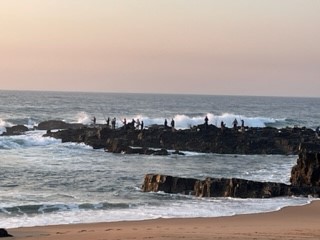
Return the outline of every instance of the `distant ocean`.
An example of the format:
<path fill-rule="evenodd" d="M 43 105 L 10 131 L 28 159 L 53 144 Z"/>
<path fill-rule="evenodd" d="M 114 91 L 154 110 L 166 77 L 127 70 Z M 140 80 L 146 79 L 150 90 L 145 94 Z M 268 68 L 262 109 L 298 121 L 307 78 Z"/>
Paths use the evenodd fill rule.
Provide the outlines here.
<path fill-rule="evenodd" d="M 274 211 L 286 206 L 308 204 L 313 198 L 286 197 L 267 199 L 201 198 L 190 196 L 165 194 L 161 192 L 155 193 L 144 193 L 140 190 L 145 173 L 158 173 L 184 177 L 204 178 L 209 177 L 235 177 L 253 180 L 289 183 L 291 168 L 296 162 L 298 156 L 262 155 L 226 155 L 185 152 L 185 156 L 151 156 L 114 154 L 92 148 L 83 144 L 65 143 L 55 139 L 42 137 L 45 131 L 31 131 L 19 136 L 0 136 L 0 227 L 6 228 L 60 224 L 163 218 L 211 217 L 250 213 Z M 94 115 L 99 123 L 105 123 L 105 118 L 116 118 L 118 127 L 122 126 L 121 119 L 139 119 L 144 121 L 145 127 L 155 124 L 163 124 L 164 119 L 175 119 L 177 128 L 184 129 L 203 123 L 206 115 L 209 119 L 209 123 L 219 126 L 222 120 L 230 127 L 234 119 L 243 120 L 248 127 L 264 127 L 269 126 L 278 128 L 298 126 L 303 126 L 314 129 L 320 125 L 320 98 L 247 97 L 233 96 L 174 95 L 142 94 L 92 93 L 9 91 L 0 91 L 0 134 L 4 132 L 6 127 L 22 124 L 31 129 L 42 121 L 55 119 L 73 123 L 91 124 Z"/>

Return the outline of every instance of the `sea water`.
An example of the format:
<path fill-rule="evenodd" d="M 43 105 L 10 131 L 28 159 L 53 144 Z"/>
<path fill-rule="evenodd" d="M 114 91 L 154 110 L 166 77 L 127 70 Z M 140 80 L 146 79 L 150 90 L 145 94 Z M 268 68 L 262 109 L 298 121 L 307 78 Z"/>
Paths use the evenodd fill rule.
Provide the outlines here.
<path fill-rule="evenodd" d="M 298 156 L 266 155 L 224 155 L 187 152 L 183 155 L 155 156 L 115 154 L 93 149 L 83 144 L 63 143 L 56 139 L 43 137 L 44 131 L 32 130 L 23 135 L 15 136 L 0 136 L 0 227 L 11 228 L 15 227 L 78 223 L 182 217 L 211 217 L 250 213 L 274 211 L 286 206 L 307 204 L 313 198 L 295 197 L 285 197 L 266 199 L 204 198 L 159 192 L 155 193 L 146 193 L 140 191 L 145 173 L 156 173 L 203 179 L 209 177 L 243 178 L 251 180 L 289 183 L 291 168 L 296 162 Z M 280 128 L 284 127 L 303 126 L 315 129 L 320 123 L 320 98 L 292 98 L 180 95 L 92 93 L 38 92 L 0 91 L 0 133 L 4 132 L 6 127 L 22 124 L 32 129 L 41 121 L 57 119 L 73 123 L 91 124 L 94 115 L 99 123 L 104 123 L 108 117 L 117 119 L 117 127 L 122 126 L 121 119 L 142 119 L 146 127 L 155 124 L 163 124 L 164 120 L 175 120 L 177 128 L 184 129 L 203 123 L 206 115 L 209 119 L 209 124 L 219 125 L 223 120 L 230 128 L 234 119 L 243 120 L 248 127 L 261 127 L 270 126 Z"/>

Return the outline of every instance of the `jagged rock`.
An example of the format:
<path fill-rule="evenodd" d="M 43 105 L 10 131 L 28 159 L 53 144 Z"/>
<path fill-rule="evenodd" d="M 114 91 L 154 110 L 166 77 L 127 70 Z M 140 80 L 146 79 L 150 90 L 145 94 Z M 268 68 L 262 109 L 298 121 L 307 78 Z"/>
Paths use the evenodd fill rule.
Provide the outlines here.
<path fill-rule="evenodd" d="M 197 181 L 195 188 L 195 195 L 201 197 L 223 197 L 246 198 L 267 198 L 287 195 L 288 191 L 288 186 L 284 184 L 271 182 L 259 182 L 241 179 L 234 178 L 230 179 L 222 178 L 208 178 L 203 181 Z"/>
<path fill-rule="evenodd" d="M 199 197 L 222 197 L 245 198 L 267 198 L 283 196 L 306 196 L 310 195 L 318 197 L 320 193 L 320 187 L 312 187 L 308 186 L 302 187 L 294 186 L 281 183 L 269 182 L 262 182 L 233 178 L 229 179 L 225 178 L 208 178 L 204 180 L 189 178 L 183 178 L 157 174 L 147 174 L 144 178 L 144 182 L 142 186 L 142 191 L 147 192 L 156 192 L 161 191 L 172 194 L 184 194 L 193 195 Z"/>
<path fill-rule="evenodd" d="M 296 165 L 292 168 L 290 181 L 292 185 L 301 186 L 316 186 L 320 187 L 320 152 L 309 152 L 305 150 L 303 150 L 299 155 L 299 157 L 297 161 L 297 165 Z"/>
<path fill-rule="evenodd" d="M 7 127 L 6 130 L 7 131 L 2 134 L 4 136 L 20 135 L 23 134 L 27 131 L 29 130 L 26 126 L 22 125 L 17 125 L 12 127 Z"/>
<path fill-rule="evenodd" d="M 223 197 L 246 198 L 266 198 L 284 196 L 307 196 L 309 195 L 319 197 L 320 193 L 320 152 L 308 152 L 305 148 L 299 155 L 297 162 L 297 165 L 292 168 L 291 180 L 291 185 L 281 183 L 269 182 L 261 182 L 235 178 L 228 179 L 226 178 L 207 178 L 204 180 L 189 178 L 182 178 L 164 175 L 154 174 L 149 174 L 145 175 L 144 182 L 142 186 L 142 191 L 146 192 L 155 191 L 153 192 L 162 191 L 169 193 L 191 194 L 200 197 Z"/>
<path fill-rule="evenodd" d="M 144 183 L 143 184 L 142 189 L 144 192 L 148 192 L 152 191 L 155 192 L 162 191 L 166 193 L 167 193 L 194 194 L 194 187 L 193 187 L 198 180 L 197 179 L 189 178 L 182 178 L 163 175 L 151 174 L 147 174 L 144 179 Z"/>

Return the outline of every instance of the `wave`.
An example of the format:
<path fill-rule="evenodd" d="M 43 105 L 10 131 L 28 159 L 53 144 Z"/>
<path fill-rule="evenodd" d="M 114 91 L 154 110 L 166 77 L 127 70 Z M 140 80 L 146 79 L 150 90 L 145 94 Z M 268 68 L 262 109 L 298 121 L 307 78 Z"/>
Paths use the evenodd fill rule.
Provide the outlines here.
<path fill-rule="evenodd" d="M 13 125 L 12 123 L 5 121 L 2 119 L 0 119 L 0 135 L 4 132 L 6 132 L 6 127 L 12 127 Z"/>
<path fill-rule="evenodd" d="M 61 143 L 61 140 L 58 140 L 53 138 L 43 137 L 43 132 L 41 131 L 31 131 L 24 135 L 12 136 L 6 136 L 0 137 L 0 149 L 16 149 L 30 147 L 41 146 L 45 146 L 58 143 Z"/>
<path fill-rule="evenodd" d="M 110 203 L 106 202 L 96 203 L 66 203 L 25 205 L 0 208 L 0 226 L 7 228 L 38 226 L 77 223 L 109 222 L 120 221 L 141 220 L 161 218 L 184 218 L 229 216 L 241 214 L 256 213 L 276 211 L 286 206 L 295 206 L 308 204 L 313 199 L 303 198 L 294 198 L 258 199 L 209 198 L 207 199 L 196 199 L 192 197 L 188 198 L 170 200 L 170 195 L 164 194 L 166 198 L 163 202 L 159 201 L 151 203 L 130 204 L 128 203 Z M 161 193 L 150 193 L 150 195 L 161 195 Z M 197 211 L 193 211 L 196 207 Z"/>
<path fill-rule="evenodd" d="M 17 216 L 22 215 L 29 215 L 49 213 L 67 211 L 91 210 L 99 210 L 122 209 L 129 209 L 133 205 L 126 203 L 116 203 L 102 202 L 100 203 L 66 203 L 46 204 L 48 203 L 38 204 L 22 205 L 18 206 L 2 207 L 0 209 L 0 214 L 3 215 Z"/>

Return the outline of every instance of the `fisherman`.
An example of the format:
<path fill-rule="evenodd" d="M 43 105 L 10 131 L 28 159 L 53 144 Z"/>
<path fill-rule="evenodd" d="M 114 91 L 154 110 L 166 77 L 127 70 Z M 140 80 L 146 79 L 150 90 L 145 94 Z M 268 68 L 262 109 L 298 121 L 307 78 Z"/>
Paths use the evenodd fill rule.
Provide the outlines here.
<path fill-rule="evenodd" d="M 244 132 L 245 131 L 244 120 L 242 118 L 241 123 L 241 132 Z"/>
<path fill-rule="evenodd" d="M 204 120 L 205 120 L 205 125 L 208 126 L 208 117 L 206 116 Z"/>
<path fill-rule="evenodd" d="M 235 118 L 233 122 L 233 127 L 235 131 L 237 128 L 238 122 L 236 118 Z"/>
<path fill-rule="evenodd" d="M 164 122 L 164 126 L 166 129 L 168 125 L 167 124 L 167 119 L 166 118 Z"/>
<path fill-rule="evenodd" d="M 174 126 L 175 128 L 175 122 L 173 118 L 171 121 L 171 128 L 173 132 L 175 130 Z"/>
<path fill-rule="evenodd" d="M 137 119 L 136 123 L 136 127 L 138 130 L 141 124 L 139 119 Z"/>
<path fill-rule="evenodd" d="M 112 128 L 113 129 L 115 129 L 116 123 L 116 118 L 114 117 L 111 122 Z"/>
<path fill-rule="evenodd" d="M 108 128 L 110 124 L 110 118 L 108 117 L 106 121 Z"/>
<path fill-rule="evenodd" d="M 92 120 L 93 122 L 94 127 L 96 124 L 96 117 L 94 115 Z"/>

